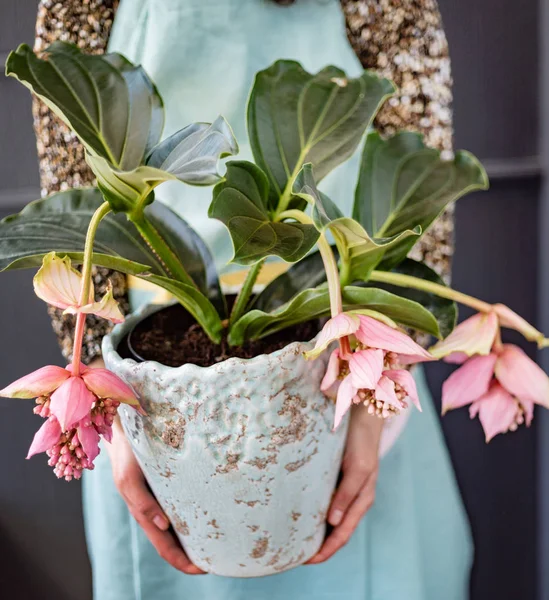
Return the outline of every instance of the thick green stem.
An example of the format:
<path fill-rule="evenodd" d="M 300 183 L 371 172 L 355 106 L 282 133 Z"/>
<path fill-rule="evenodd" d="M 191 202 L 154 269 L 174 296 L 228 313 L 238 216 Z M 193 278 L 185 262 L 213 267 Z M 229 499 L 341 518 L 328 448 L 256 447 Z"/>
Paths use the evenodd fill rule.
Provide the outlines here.
<path fill-rule="evenodd" d="M 132 214 L 130 218 L 146 242 L 162 263 L 168 274 L 177 279 L 181 282 L 196 287 L 196 283 L 189 275 L 176 255 L 168 245 L 164 239 L 142 213 L 140 215 Z"/>
<path fill-rule="evenodd" d="M 491 312 L 499 313 L 496 306 L 455 290 L 449 287 L 429 281 L 411 276 L 393 272 L 378 271 L 374 270 L 371 274 L 369 280 L 371 281 L 424 291 L 435 295 L 439 297 L 448 299 L 470 307 L 477 311 L 486 313 Z M 520 320 L 524 323 L 512 328 L 523 334 L 526 339 L 536 342 L 539 348 L 549 347 L 549 340 L 545 338 L 544 334 L 522 319 Z"/>
<path fill-rule="evenodd" d="M 411 276 L 393 272 L 378 271 L 374 270 L 371 274 L 369 280 L 394 285 L 400 287 L 415 289 L 431 293 L 442 298 L 449 299 L 470 307 L 480 312 L 489 312 L 493 309 L 492 305 L 488 303 L 468 295 L 464 294 L 446 286 L 422 279 Z"/>
<path fill-rule="evenodd" d="M 89 303 L 90 299 L 92 259 L 93 255 L 93 246 L 97 229 L 101 220 L 109 213 L 111 209 L 108 202 L 104 202 L 95 212 L 89 224 L 86 236 L 82 269 L 82 284 L 79 301 L 79 305 L 82 306 Z M 83 335 L 86 317 L 82 312 L 77 315 L 73 349 L 73 374 L 78 376 L 80 369 L 80 364 L 82 349 Z"/>
<path fill-rule="evenodd" d="M 330 299 L 331 315 L 334 317 L 343 312 L 343 306 L 340 281 L 338 268 L 336 260 L 332 250 L 324 234 L 321 234 L 318 243 L 319 250 L 322 258 L 327 278 Z"/>
<path fill-rule="evenodd" d="M 340 277 L 336 259 L 330 245 L 322 232 L 317 242 L 323 262 L 327 278 L 330 297 L 331 314 L 332 318 L 343 311 Z M 279 216 L 277 220 L 281 220 L 287 218 L 291 218 L 303 224 L 313 224 L 312 219 L 302 211 L 295 209 L 283 211 Z"/>
<path fill-rule="evenodd" d="M 253 290 L 253 287 L 266 259 L 262 259 L 251 267 L 247 274 L 246 278 L 233 306 L 230 317 L 230 323 L 229 327 L 239 319 L 244 314 Z"/>

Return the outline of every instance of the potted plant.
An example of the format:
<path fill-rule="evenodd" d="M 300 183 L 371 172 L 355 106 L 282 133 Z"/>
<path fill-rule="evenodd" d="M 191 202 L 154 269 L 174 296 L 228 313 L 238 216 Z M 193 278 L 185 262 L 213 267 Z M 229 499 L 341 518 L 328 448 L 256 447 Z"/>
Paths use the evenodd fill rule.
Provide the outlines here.
<path fill-rule="evenodd" d="M 362 403 L 370 413 L 396 423 L 411 404 L 421 407 L 408 365 L 442 358 L 463 364 L 443 385 L 443 410 L 471 404 L 471 414 L 479 416 L 488 438 L 531 421 L 534 404 L 549 406 L 549 377 L 518 348 L 501 342 L 500 327 L 514 328 L 543 348 L 548 342 L 541 333 L 504 305 L 491 305 L 448 288 L 429 267 L 406 256 L 445 207 L 468 192 L 487 188 L 486 174 L 476 158 L 463 150 L 448 158 L 425 146 L 419 134 L 403 131 L 385 139 L 368 129 L 379 107 L 393 93 L 393 84 L 368 72 L 353 80 L 333 66 L 311 75 L 294 61 L 279 61 L 257 75 L 248 101 L 248 130 L 254 161 L 229 160 L 222 176 L 218 171 L 218 159 L 237 154 L 237 143 L 225 119 L 189 125 L 162 141 L 163 107 L 159 93 L 144 71 L 119 55 L 87 56 L 71 45 L 56 42 L 41 59 L 24 45 L 9 55 L 6 72 L 26 85 L 69 125 L 85 146 L 87 161 L 97 177 L 97 187 L 64 191 L 34 202 L 0 224 L 0 269 L 40 267 L 33 282 L 38 296 L 76 316 L 74 361 L 65 369 L 48 365 L 1 390 L 5 397 L 38 398 L 35 412 L 45 419 L 28 455 L 46 451 L 58 477 L 80 478 L 83 469 L 92 469 L 100 437 L 110 440 L 112 423 L 117 412 L 149 483 L 193 562 L 206 571 L 229 576 L 256 576 L 279 572 L 303 563 L 318 550 L 325 532 L 325 515 L 338 474 L 346 431 L 346 413 L 352 403 Z M 168 179 L 192 185 L 214 185 L 208 215 L 224 223 L 235 247 L 232 262 L 247 268 L 246 278 L 236 297 L 224 297 L 210 253 L 199 237 L 179 216 L 155 198 L 154 189 Z M 118 326 L 103 344 L 107 369 L 91 369 L 79 363 L 85 316 L 92 313 L 121 323 L 124 319 L 110 292 L 95 299 L 90 273 L 93 264 L 118 270 L 166 289 L 178 304 L 145 307 Z M 354 152 L 364 142 L 352 216 L 346 216 L 316 185 Z M 255 284 L 265 262 L 278 259 L 292 265 L 260 291 Z M 428 353 L 409 336 L 411 329 L 440 339 Z M 473 307 L 479 313 L 456 328 L 457 302 Z"/>

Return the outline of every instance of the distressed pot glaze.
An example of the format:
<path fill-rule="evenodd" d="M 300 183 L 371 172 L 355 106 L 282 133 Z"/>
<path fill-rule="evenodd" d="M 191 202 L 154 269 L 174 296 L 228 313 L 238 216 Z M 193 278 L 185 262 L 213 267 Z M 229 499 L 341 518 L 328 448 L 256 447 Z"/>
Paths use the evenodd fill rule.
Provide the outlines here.
<path fill-rule="evenodd" d="M 152 306 L 139 311 L 105 338 L 102 348 L 106 365 L 133 386 L 148 416 L 142 416 L 130 408 L 122 407 L 120 412 L 123 425 L 136 456 L 155 495 L 171 521 L 185 550 L 193 562 L 203 570 L 220 575 L 238 577 L 254 577 L 278 573 L 302 564 L 317 552 L 325 536 L 325 516 L 338 475 L 346 434 L 347 422 L 333 433 L 334 405 L 318 389 L 326 367 L 327 355 L 309 363 L 301 354 L 312 346 L 308 343 L 293 343 L 276 352 L 247 360 L 232 358 L 207 368 L 190 365 L 173 368 L 151 361 L 138 363 L 130 359 L 122 359 L 116 350 L 119 343 L 136 323 L 160 307 Z"/>

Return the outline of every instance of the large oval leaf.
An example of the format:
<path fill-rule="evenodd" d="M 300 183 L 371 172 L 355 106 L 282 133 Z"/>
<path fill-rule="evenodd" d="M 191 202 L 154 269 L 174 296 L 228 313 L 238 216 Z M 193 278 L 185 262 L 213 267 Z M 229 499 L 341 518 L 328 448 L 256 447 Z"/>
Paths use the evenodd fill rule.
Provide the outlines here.
<path fill-rule="evenodd" d="M 248 339 L 257 339 L 299 323 L 330 315 L 330 304 L 327 286 L 322 286 L 317 288 L 305 290 L 297 295 L 290 301 L 271 313 L 266 313 L 260 310 L 252 310 L 237 321 L 230 330 L 229 340 L 232 345 L 239 345 Z M 343 310 L 359 309 L 371 309 L 386 315 L 398 323 L 440 337 L 440 333 L 436 319 L 429 311 L 418 303 L 381 289 L 363 287 L 347 286 L 343 291 Z"/>
<path fill-rule="evenodd" d="M 367 137 L 363 153 L 358 184 L 356 189 L 353 216 L 373 237 L 393 237 L 419 226 L 423 234 L 449 203 L 474 190 L 487 189 L 488 183 L 486 172 L 478 160 L 468 152 L 458 150 L 452 160 L 443 159 L 440 152 L 426 147 L 420 134 L 409 132 L 401 132 L 385 140 L 377 132 L 372 132 Z M 389 269 L 404 259 L 419 238 L 407 237 L 392 245 L 384 255 L 383 268 Z"/>
<path fill-rule="evenodd" d="M 213 199 L 209 209 L 209 216 L 217 219 L 224 223 L 230 233 L 234 250 L 233 262 L 244 265 L 251 265 L 268 256 L 277 256 L 288 262 L 297 262 L 315 245 L 319 235 L 314 226 L 297 223 L 285 223 L 273 221 L 268 206 L 268 181 L 261 169 L 252 163 L 245 161 L 232 161 L 227 164 L 227 172 L 224 180 L 214 188 Z"/>
<path fill-rule="evenodd" d="M 356 79 L 350 78 L 338 68 L 330 66 L 315 74 L 308 73 L 296 61 L 282 60 L 256 75 L 248 106 L 247 120 L 249 137 L 255 161 L 269 177 L 271 206 L 275 208 L 283 191 L 305 162 L 313 163 L 319 181 L 338 165 L 348 159 L 352 155 L 382 102 L 394 91 L 394 84 L 367 71 Z"/>
<path fill-rule="evenodd" d="M 45 59 L 38 58 L 27 44 L 23 44 L 10 54 L 6 63 L 6 74 L 16 78 L 47 104 L 77 135 L 89 151 L 104 158 L 120 169 L 130 170 L 138 166 L 152 147 L 158 143 L 162 131 L 164 118 L 162 101 L 154 85 L 141 67 L 134 65 L 120 55 L 88 55 L 81 52 L 76 46 L 62 42 L 56 42 L 47 49 Z"/>

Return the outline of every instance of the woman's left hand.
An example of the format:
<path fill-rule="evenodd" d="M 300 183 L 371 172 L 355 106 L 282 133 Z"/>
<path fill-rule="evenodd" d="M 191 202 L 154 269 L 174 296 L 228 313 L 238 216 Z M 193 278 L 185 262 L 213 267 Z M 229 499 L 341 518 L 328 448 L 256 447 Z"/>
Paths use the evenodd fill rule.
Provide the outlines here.
<path fill-rule="evenodd" d="M 383 424 L 383 420 L 369 415 L 363 406 L 353 406 L 347 442 L 342 464 L 343 477 L 334 495 L 328 514 L 328 523 L 334 527 L 319 551 L 307 564 L 319 564 L 329 559 L 348 542 L 359 523 L 361 519 L 374 503 L 375 491 L 378 472 L 378 458 L 379 446 Z"/>

